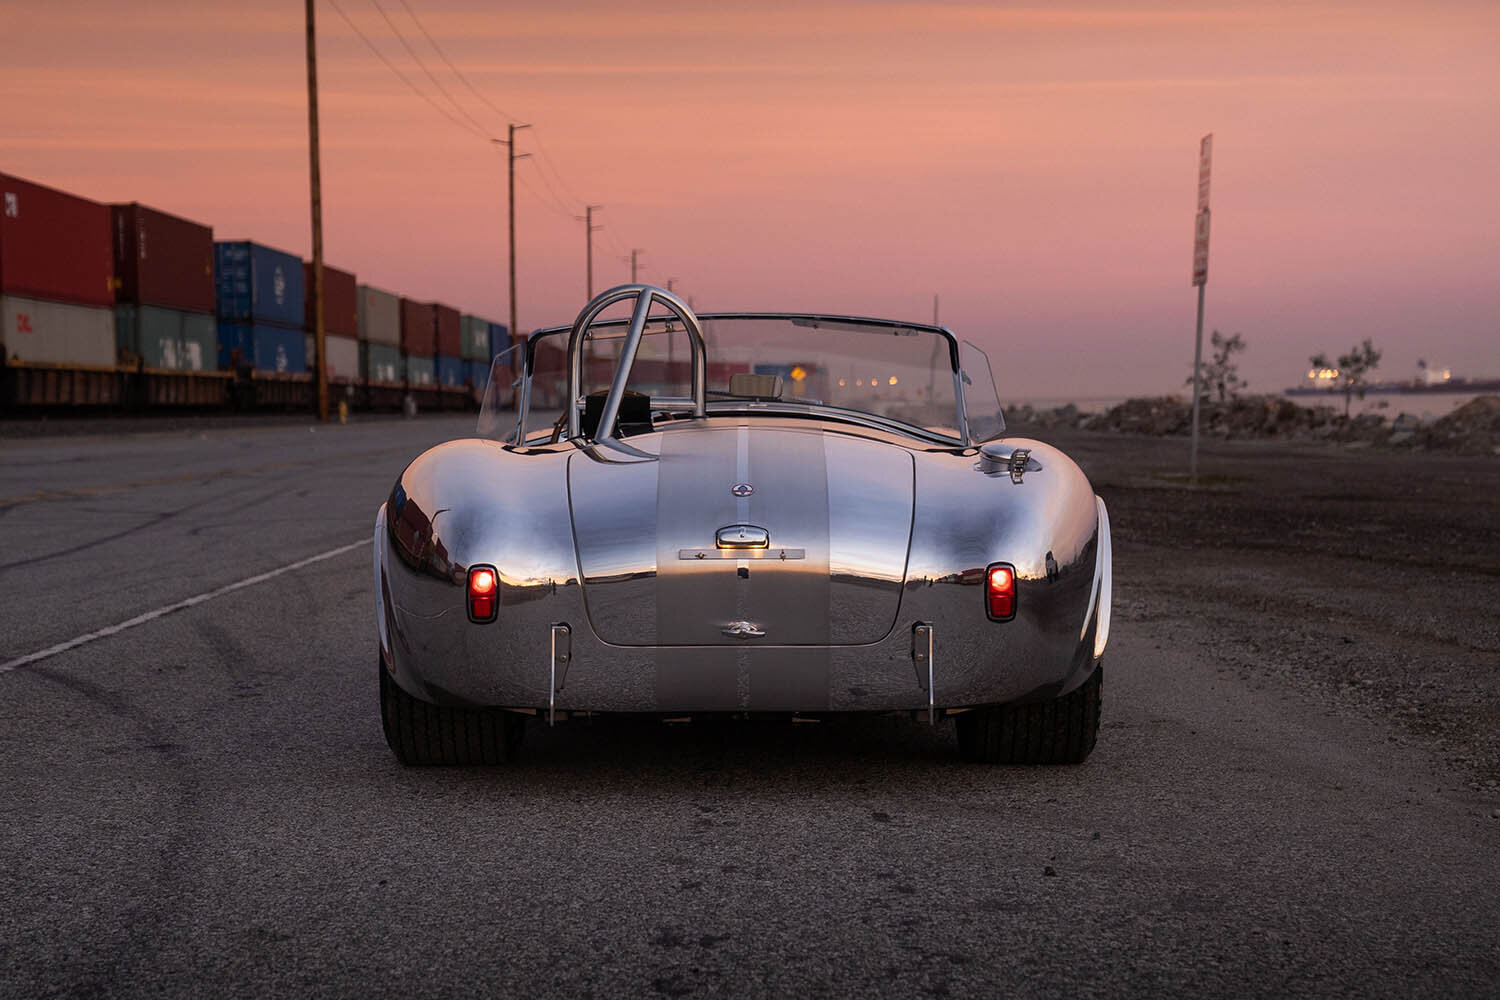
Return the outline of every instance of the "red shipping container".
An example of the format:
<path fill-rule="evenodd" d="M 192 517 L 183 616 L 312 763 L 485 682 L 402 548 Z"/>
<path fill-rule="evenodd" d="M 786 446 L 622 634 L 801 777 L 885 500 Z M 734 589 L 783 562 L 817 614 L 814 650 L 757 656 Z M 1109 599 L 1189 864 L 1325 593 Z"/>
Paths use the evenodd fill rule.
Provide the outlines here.
<path fill-rule="evenodd" d="M 323 268 L 324 276 L 324 319 L 325 333 L 357 338 L 359 333 L 358 298 L 356 275 L 331 267 L 325 263 Z M 305 295 L 306 299 L 305 326 L 310 333 L 315 330 L 315 308 L 314 279 L 311 262 L 304 262 Z"/>
<path fill-rule="evenodd" d="M 112 246 L 117 302 L 155 306 L 197 313 L 215 312 L 214 254 L 212 231 L 210 227 L 182 219 L 136 203 L 111 205 L 113 237 Z"/>
<path fill-rule="evenodd" d="M 436 308 L 434 304 L 418 302 L 404 297 L 400 300 L 401 314 L 401 349 L 405 355 L 432 358 L 436 352 Z"/>
<path fill-rule="evenodd" d="M 114 304 L 110 212 L 107 206 L 0 173 L 0 292 L 69 303 L 109 306 Z"/>
<path fill-rule="evenodd" d="M 448 306 L 435 303 L 436 323 L 436 355 L 460 359 L 463 355 L 462 346 L 462 320 L 459 311 Z"/>

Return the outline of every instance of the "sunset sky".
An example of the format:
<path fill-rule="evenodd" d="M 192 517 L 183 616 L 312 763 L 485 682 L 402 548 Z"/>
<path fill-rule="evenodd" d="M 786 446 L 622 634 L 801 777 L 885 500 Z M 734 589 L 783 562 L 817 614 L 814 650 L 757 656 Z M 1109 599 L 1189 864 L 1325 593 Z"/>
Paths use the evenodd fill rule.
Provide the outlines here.
<path fill-rule="evenodd" d="M 585 297 L 583 203 L 603 204 L 595 247 L 595 289 L 629 279 L 623 251 L 642 248 L 643 280 L 674 279 L 699 309 L 816 310 L 929 320 L 937 292 L 943 322 L 990 352 L 1002 400 L 1178 391 L 1191 367 L 1195 296 L 1189 283 L 1199 137 L 1214 132 L 1213 227 L 1206 328 L 1242 332 L 1250 347 L 1241 368 L 1259 392 L 1294 384 L 1314 351 L 1340 352 L 1367 335 L 1385 352 L 1380 375 L 1406 378 L 1420 356 L 1462 374 L 1500 376 L 1500 3 L 1035 5 L 797 2 L 599 4 L 405 0 L 448 58 L 490 103 L 536 128 L 522 134 L 517 200 L 520 326 L 569 322 Z M 217 238 L 249 238 L 310 255 L 303 5 L 297 0 L 133 3 L 90 0 L 0 0 L 6 55 L 0 74 L 0 170 L 108 202 L 135 200 L 213 225 Z M 400 0 L 378 2 L 461 112 L 412 59 L 371 0 L 318 0 L 326 258 L 372 284 L 505 320 L 505 155 L 487 137 L 504 135 L 506 119 L 478 99 L 428 42 Z M 462 126 L 411 91 L 349 28 L 338 8 L 420 89 Z"/>

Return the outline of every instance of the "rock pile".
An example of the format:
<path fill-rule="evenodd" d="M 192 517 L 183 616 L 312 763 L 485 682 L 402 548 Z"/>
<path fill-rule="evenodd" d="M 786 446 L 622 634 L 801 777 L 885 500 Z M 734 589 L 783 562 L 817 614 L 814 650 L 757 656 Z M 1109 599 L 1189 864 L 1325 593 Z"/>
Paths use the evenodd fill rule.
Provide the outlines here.
<path fill-rule="evenodd" d="M 1028 404 L 1005 408 L 1005 417 L 1008 423 L 1025 425 L 1029 427 L 1048 429 L 1059 427 L 1078 427 L 1088 416 L 1081 413 L 1075 404 L 1070 403 L 1064 406 L 1053 408 L 1036 408 Z"/>
<path fill-rule="evenodd" d="M 1478 397 L 1427 427 L 1396 427 L 1386 443 L 1399 446 L 1421 447 L 1470 455 L 1500 454 L 1500 396 L 1491 395 Z M 1409 431 L 1411 437 L 1401 436 Z"/>
<path fill-rule="evenodd" d="M 1303 407 L 1280 395 L 1244 396 L 1224 402 L 1202 400 L 1202 434 L 1223 439 L 1320 440 L 1339 443 L 1351 448 L 1374 447 L 1440 451 L 1472 455 L 1500 454 L 1500 396 L 1480 396 L 1441 419 L 1429 423 L 1404 412 L 1391 421 L 1381 414 L 1365 413 L 1347 419 L 1337 408 L 1328 406 Z M 1130 399 L 1100 414 L 1081 414 L 1073 404 L 1048 410 L 1022 406 L 1006 411 L 1011 424 L 1034 428 L 1076 427 L 1103 432 L 1160 436 L 1188 435 L 1191 430 L 1191 401 L 1177 396 Z"/>

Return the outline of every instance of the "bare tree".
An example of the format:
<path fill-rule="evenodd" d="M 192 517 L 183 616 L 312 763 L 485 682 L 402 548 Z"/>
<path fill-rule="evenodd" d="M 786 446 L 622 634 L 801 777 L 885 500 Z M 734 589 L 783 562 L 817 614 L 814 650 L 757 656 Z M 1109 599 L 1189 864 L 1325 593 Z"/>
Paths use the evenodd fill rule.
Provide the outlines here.
<path fill-rule="evenodd" d="M 1310 363 L 1314 369 L 1336 369 L 1338 377 L 1345 400 L 1345 418 L 1349 416 L 1352 396 L 1357 394 L 1360 399 L 1364 398 L 1368 386 L 1367 375 L 1377 367 L 1382 353 L 1374 348 L 1371 338 L 1365 338 L 1362 343 L 1351 348 L 1349 352 L 1339 356 L 1336 364 L 1329 361 L 1325 353 L 1320 353 L 1310 358 Z"/>
<path fill-rule="evenodd" d="M 1238 376 L 1237 365 L 1233 360 L 1234 355 L 1245 350 L 1242 334 L 1238 333 L 1226 338 L 1215 329 L 1211 335 L 1212 357 L 1201 366 L 1200 389 L 1205 396 L 1211 396 L 1216 392 L 1220 404 L 1237 397 L 1238 393 L 1248 385 Z M 1191 374 L 1185 381 L 1190 387 L 1194 380 Z"/>

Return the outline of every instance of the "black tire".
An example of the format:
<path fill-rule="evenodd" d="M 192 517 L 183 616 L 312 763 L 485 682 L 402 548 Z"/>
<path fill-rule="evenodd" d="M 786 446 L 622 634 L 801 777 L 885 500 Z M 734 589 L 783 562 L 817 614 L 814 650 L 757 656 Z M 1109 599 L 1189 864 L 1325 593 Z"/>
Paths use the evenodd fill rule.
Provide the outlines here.
<path fill-rule="evenodd" d="M 456 708 L 431 704 L 409 694 L 391 679 L 384 665 L 379 664 L 382 723 L 387 744 L 401 763 L 410 766 L 435 765 L 496 765 L 508 761 L 515 755 L 524 734 L 525 718 L 519 714 L 493 709 Z"/>
<path fill-rule="evenodd" d="M 969 761 L 1003 764 L 1078 764 L 1083 762 L 1094 748 L 1098 732 L 1102 699 L 1102 669 L 1097 667 L 1085 683 L 1063 697 L 1044 702 L 987 706 L 966 711 L 955 716 L 960 754 Z"/>

